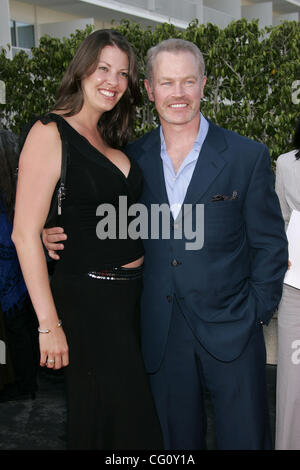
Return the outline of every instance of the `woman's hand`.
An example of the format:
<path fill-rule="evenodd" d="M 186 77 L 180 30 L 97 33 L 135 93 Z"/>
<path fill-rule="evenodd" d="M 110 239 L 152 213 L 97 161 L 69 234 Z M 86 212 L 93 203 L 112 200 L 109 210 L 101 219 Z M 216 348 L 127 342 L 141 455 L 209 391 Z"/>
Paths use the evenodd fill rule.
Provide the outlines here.
<path fill-rule="evenodd" d="M 69 358 L 68 347 L 65 335 L 62 327 L 58 327 L 54 326 L 49 333 L 39 333 L 40 355 L 40 364 L 42 367 L 46 365 L 48 368 L 52 368 L 56 370 L 65 367 L 69 364 Z"/>
<path fill-rule="evenodd" d="M 292 264 L 290 260 L 288 260 L 288 268 L 289 270 Z"/>

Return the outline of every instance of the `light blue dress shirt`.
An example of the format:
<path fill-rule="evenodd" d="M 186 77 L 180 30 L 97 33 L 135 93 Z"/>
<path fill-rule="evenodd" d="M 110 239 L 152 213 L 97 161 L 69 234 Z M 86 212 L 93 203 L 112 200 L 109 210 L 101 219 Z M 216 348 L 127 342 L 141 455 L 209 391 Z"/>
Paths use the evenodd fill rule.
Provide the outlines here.
<path fill-rule="evenodd" d="M 163 163 L 163 167 L 166 189 L 169 201 L 170 209 L 172 213 L 174 220 L 176 219 L 179 213 L 192 177 L 201 149 L 208 132 L 209 123 L 200 112 L 201 117 L 198 135 L 195 141 L 192 149 L 185 158 L 180 167 L 177 173 L 175 173 L 171 160 L 167 152 L 165 141 L 163 134 L 162 127 L 160 127 L 161 147 L 161 156 Z"/>

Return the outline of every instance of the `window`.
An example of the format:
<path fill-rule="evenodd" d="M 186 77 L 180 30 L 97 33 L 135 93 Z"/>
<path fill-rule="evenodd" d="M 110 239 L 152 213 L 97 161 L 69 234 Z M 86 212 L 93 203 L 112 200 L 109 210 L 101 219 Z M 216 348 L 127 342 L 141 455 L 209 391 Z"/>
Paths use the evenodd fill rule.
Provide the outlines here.
<path fill-rule="evenodd" d="M 25 48 L 29 49 L 34 47 L 35 43 L 34 38 L 34 26 L 29 24 L 24 23 L 11 20 L 10 22 L 11 38 L 11 42 L 13 47 Z"/>

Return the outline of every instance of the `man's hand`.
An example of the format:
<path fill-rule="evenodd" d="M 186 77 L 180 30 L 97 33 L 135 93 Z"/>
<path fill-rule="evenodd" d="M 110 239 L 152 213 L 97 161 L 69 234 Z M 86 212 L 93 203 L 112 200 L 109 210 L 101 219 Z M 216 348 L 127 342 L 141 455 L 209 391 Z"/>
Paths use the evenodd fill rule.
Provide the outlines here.
<path fill-rule="evenodd" d="M 67 239 L 67 235 L 64 233 L 64 229 L 60 227 L 54 227 L 52 228 L 44 229 L 42 233 L 42 240 L 44 245 L 48 251 L 49 256 L 53 259 L 55 260 L 59 260 L 60 258 L 56 251 L 64 249 L 64 245 L 62 243 L 58 244 L 57 242 L 59 242 L 63 241 Z"/>

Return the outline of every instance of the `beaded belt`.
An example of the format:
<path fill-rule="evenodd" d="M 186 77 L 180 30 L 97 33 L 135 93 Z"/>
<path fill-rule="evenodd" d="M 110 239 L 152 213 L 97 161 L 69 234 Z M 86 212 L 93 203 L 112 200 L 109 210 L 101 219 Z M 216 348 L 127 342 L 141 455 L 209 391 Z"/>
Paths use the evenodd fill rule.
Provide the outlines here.
<path fill-rule="evenodd" d="M 87 273 L 90 278 L 102 280 L 110 280 L 114 281 L 115 280 L 119 281 L 124 280 L 133 280 L 140 279 L 143 274 L 143 266 L 140 266 L 136 268 L 128 268 L 120 267 L 114 268 L 110 270 L 92 271 Z"/>

